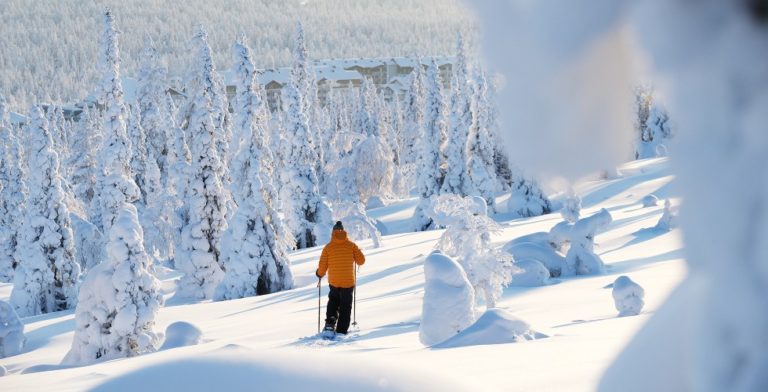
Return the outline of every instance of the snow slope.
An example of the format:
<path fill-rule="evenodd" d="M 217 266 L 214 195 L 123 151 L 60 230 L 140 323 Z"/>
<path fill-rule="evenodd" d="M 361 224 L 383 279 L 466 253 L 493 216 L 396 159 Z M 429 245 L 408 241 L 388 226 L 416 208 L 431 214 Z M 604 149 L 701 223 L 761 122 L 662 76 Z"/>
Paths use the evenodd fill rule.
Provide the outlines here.
<path fill-rule="evenodd" d="M 169 349 L 137 357 L 75 368 L 62 368 L 59 364 L 71 344 L 74 326 L 72 311 L 23 318 L 28 341 L 23 354 L 0 360 L 10 374 L 0 378 L 1 391 L 56 390 L 86 390 L 107 383 L 96 390 L 157 389 L 165 385 L 190 385 L 192 390 L 206 390 L 218 385 L 239 386 L 280 385 L 289 390 L 314 385 L 360 390 L 436 390 L 575 391 L 594 390 L 602 373 L 638 329 L 648 320 L 686 273 L 679 228 L 667 232 L 653 229 L 662 214 L 663 206 L 643 207 L 642 198 L 650 194 L 679 206 L 666 158 L 631 162 L 619 168 L 622 177 L 611 180 L 586 181 L 577 186 L 586 217 L 605 207 L 614 217 L 607 231 L 595 237 L 595 251 L 606 264 L 606 275 L 553 279 L 554 284 L 542 287 L 508 287 L 497 306 L 547 337 L 513 343 L 465 345 L 449 348 L 427 348 L 420 343 L 418 333 L 424 282 L 423 262 L 443 232 L 402 233 L 416 204 L 412 199 L 369 211 L 387 228 L 381 248 L 373 249 L 369 239 L 359 244 L 368 257 L 359 274 L 357 320 L 361 327 L 357 337 L 322 346 L 308 336 L 316 334 L 318 297 L 314 272 L 320 249 L 314 248 L 291 253 L 296 289 L 264 296 L 230 301 L 191 304 L 169 303 L 157 314 L 158 331 L 177 321 L 188 321 L 202 330 L 202 341 L 197 345 Z M 645 289 L 645 306 L 639 316 L 618 318 L 609 286 L 619 275 L 627 275 Z M 556 213 L 545 216 L 502 222 L 503 232 L 493 238 L 497 247 L 525 234 L 546 231 L 563 219 Z M 172 296 L 177 272 L 167 271 L 161 277 L 166 297 Z M 0 284 L 0 299 L 7 299 L 12 287 Z M 324 310 L 328 287 L 324 280 L 322 304 Z M 461 342 L 488 342 L 484 339 L 456 339 Z"/>

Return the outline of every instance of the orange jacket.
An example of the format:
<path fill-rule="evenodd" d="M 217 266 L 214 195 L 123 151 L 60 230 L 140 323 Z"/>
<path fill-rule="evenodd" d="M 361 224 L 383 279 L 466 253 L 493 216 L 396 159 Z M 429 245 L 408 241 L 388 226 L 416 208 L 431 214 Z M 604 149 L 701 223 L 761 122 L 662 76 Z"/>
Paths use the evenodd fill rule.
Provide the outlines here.
<path fill-rule="evenodd" d="M 316 275 L 321 278 L 328 272 L 329 276 L 329 284 L 335 287 L 344 288 L 352 288 L 355 284 L 355 279 L 353 262 L 359 265 L 363 265 L 365 261 L 365 257 L 356 244 L 349 240 L 345 231 L 341 230 L 334 230 L 332 234 L 332 239 L 324 248 L 321 254 L 319 264 Z"/>

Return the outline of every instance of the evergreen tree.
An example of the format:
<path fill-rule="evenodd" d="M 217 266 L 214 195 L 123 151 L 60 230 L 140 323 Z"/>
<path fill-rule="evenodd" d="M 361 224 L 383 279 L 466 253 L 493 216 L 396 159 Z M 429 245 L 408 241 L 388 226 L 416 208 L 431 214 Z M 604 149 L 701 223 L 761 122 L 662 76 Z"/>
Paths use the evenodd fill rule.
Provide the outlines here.
<path fill-rule="evenodd" d="M 138 73 L 138 84 L 137 99 L 139 111 L 140 124 L 146 136 L 147 150 L 152 150 L 152 154 L 156 159 L 163 181 L 167 175 L 167 148 L 168 140 L 171 136 L 164 117 L 169 114 L 164 112 L 166 69 L 160 63 L 154 43 L 150 37 L 145 37 L 145 46 L 142 52 Z"/>
<path fill-rule="evenodd" d="M 471 98 L 469 86 L 469 73 L 462 36 L 459 34 L 457 41 L 458 51 L 454 68 L 451 97 L 450 123 L 448 129 L 448 135 L 443 150 L 447 159 L 445 178 L 442 185 L 441 193 L 450 193 L 465 196 L 468 185 L 467 172 L 466 145 L 470 127 L 473 121 L 472 117 Z"/>
<path fill-rule="evenodd" d="M 268 145 L 265 139 L 264 113 L 266 109 L 259 93 L 259 87 L 250 51 L 243 37 L 233 47 L 236 61 L 235 73 L 237 93 L 236 130 L 243 138 L 233 162 L 233 193 L 239 207 L 222 239 L 222 259 L 226 272 L 214 295 L 219 300 L 266 294 L 290 288 L 293 282 L 287 251 L 289 244 L 286 240 L 284 227 L 277 211 L 277 195 L 268 172 L 262 169 L 264 161 L 271 161 Z"/>
<path fill-rule="evenodd" d="M 130 165 L 131 157 L 131 145 L 128 137 L 125 120 L 127 115 L 120 73 L 120 64 L 118 40 L 119 36 L 114 17 L 110 11 L 106 10 L 104 14 L 105 28 L 102 38 L 101 65 L 103 73 L 103 78 L 99 88 L 99 100 L 105 107 L 103 114 L 103 129 L 104 137 L 98 162 L 102 166 L 97 174 L 97 189 L 98 195 L 92 201 L 98 204 L 95 209 L 96 214 L 94 223 L 103 231 L 107 231 L 111 226 L 119 209 L 126 203 L 132 203 L 138 200 L 140 196 L 139 190 L 132 177 Z"/>
<path fill-rule="evenodd" d="M 443 100 L 441 83 L 437 63 L 433 57 L 427 72 L 427 89 L 424 133 L 422 135 L 421 140 L 417 187 L 421 200 L 415 211 L 414 222 L 416 232 L 428 229 L 433 222 L 426 212 L 430 197 L 439 194 L 444 175 L 442 169 L 443 157 L 440 151 L 440 146 L 446 138 L 445 108 Z"/>
<path fill-rule="evenodd" d="M 467 195 L 482 197 L 491 209 L 495 209 L 495 193 L 497 185 L 494 157 L 494 146 L 489 127 L 487 93 L 487 83 L 484 76 L 481 72 L 475 72 L 474 82 L 470 84 L 471 90 L 473 119 L 467 143 L 467 187 L 465 191 Z"/>
<path fill-rule="evenodd" d="M 98 154 L 97 150 L 100 146 L 102 141 L 100 130 L 98 114 L 86 105 L 75 128 L 76 130 L 74 136 L 70 139 L 71 143 L 71 154 L 67 163 L 70 173 L 69 181 L 73 186 L 74 197 L 88 206 L 92 205 L 96 190 L 97 166 L 96 157 Z"/>
<path fill-rule="evenodd" d="M 18 263 L 16 256 L 18 238 L 24 219 L 25 201 L 27 193 L 25 175 L 20 164 L 22 157 L 20 144 L 8 119 L 8 111 L 4 97 L 0 95 L 0 282 L 11 282 L 13 278 L 13 271 Z"/>
<path fill-rule="evenodd" d="M 76 305 L 78 285 L 81 269 L 74 256 L 75 252 L 69 212 L 64 201 L 64 192 L 61 186 L 58 156 L 53 150 L 54 143 L 48 130 L 48 124 L 39 107 L 35 106 L 30 110 L 29 123 L 26 129 L 25 148 L 28 167 L 35 169 L 29 172 L 28 182 L 29 194 L 23 227 L 18 239 L 17 256 L 18 263 L 14 276 L 14 287 L 9 300 L 21 317 L 68 309 Z"/>
<path fill-rule="evenodd" d="M 128 137 L 130 141 L 131 149 L 130 168 L 133 175 L 133 179 L 140 192 L 140 199 L 143 204 L 142 208 L 147 205 L 146 200 L 147 193 L 145 181 L 145 175 L 144 170 L 146 166 L 147 152 L 147 139 L 143 128 L 141 125 L 141 112 L 137 106 L 131 105 L 128 107 L 127 126 Z"/>
<path fill-rule="evenodd" d="M 194 89 L 189 92 L 192 99 L 188 107 L 189 113 L 186 130 L 190 139 L 191 161 L 189 182 L 184 200 L 189 204 L 181 234 L 181 241 L 175 253 L 176 267 L 185 273 L 179 283 L 179 295 L 201 299 L 211 298 L 223 275 L 219 249 L 221 236 L 227 227 L 227 214 L 231 200 L 222 183 L 225 173 L 218 149 L 221 134 L 221 123 L 217 121 L 218 109 L 214 108 L 216 93 L 215 70 L 205 32 L 201 27 L 195 35 L 198 59 L 195 65 Z"/>
<path fill-rule="evenodd" d="M 110 229 L 106 260 L 89 271 L 82 285 L 75 314 L 76 328 L 71 348 L 62 363 L 73 365 L 133 356 L 155 351 L 158 347 L 160 338 L 154 330 L 154 319 L 163 301 L 159 282 L 150 272 L 152 260 L 146 253 L 143 246 L 143 233 L 134 205 L 124 203 Z"/>
<path fill-rule="evenodd" d="M 299 31 L 290 82 L 283 88 L 283 99 L 285 122 L 285 145 L 284 160 L 285 167 L 281 195 L 285 203 L 284 212 L 287 224 L 296 239 L 298 248 L 311 247 L 325 242 L 329 239 L 330 221 L 330 211 L 319 195 L 318 181 L 315 166 L 317 156 L 310 141 L 312 137 L 310 133 L 309 122 L 305 108 L 307 99 L 304 95 L 308 89 L 305 51 L 303 47 L 303 35 L 300 24 Z"/>

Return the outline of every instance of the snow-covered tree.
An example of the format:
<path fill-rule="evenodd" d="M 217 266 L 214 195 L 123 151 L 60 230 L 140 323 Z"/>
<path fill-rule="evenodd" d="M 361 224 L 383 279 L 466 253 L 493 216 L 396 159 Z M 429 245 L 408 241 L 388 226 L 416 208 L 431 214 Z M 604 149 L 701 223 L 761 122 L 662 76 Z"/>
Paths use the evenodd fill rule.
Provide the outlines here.
<path fill-rule="evenodd" d="M 635 159 L 644 159 L 665 156 L 667 151 L 666 142 L 672 135 L 671 129 L 669 121 L 669 116 L 663 106 L 658 103 L 655 99 L 649 98 L 651 102 L 648 102 L 647 114 L 644 122 L 640 128 L 639 137 L 635 142 Z"/>
<path fill-rule="evenodd" d="M 93 205 L 93 200 L 96 193 L 97 164 L 96 160 L 102 141 L 100 120 L 97 113 L 86 105 L 75 128 L 75 134 L 70 140 L 71 144 L 70 148 L 71 154 L 67 163 L 70 174 L 69 181 L 73 187 L 74 196 L 87 206 Z"/>
<path fill-rule="evenodd" d="M 185 198 L 185 202 L 188 206 L 183 224 L 180 243 L 175 253 L 175 266 L 186 274 L 180 280 L 178 294 L 184 297 L 203 299 L 211 298 L 214 290 L 223 276 L 223 272 L 220 257 L 220 239 L 227 227 L 228 208 L 230 208 L 231 196 L 226 190 L 222 181 L 226 175 L 219 154 L 221 150 L 218 146 L 221 135 L 221 125 L 217 120 L 218 111 L 214 107 L 215 91 L 214 68 L 205 32 L 201 27 L 195 35 L 198 56 L 194 69 L 195 89 L 190 92 L 192 100 L 188 107 L 189 113 L 186 130 L 188 134 L 191 153 L 190 175 Z"/>
<path fill-rule="evenodd" d="M 236 132 L 243 136 L 238 152 L 234 159 L 231 173 L 233 178 L 233 194 L 239 207 L 221 241 L 221 258 L 226 274 L 214 294 L 214 299 L 223 300 L 270 293 L 290 288 L 294 284 L 287 252 L 289 245 L 282 221 L 277 212 L 278 198 L 269 173 L 262 169 L 264 163 L 271 160 L 268 144 L 265 139 L 265 107 L 259 93 L 259 88 L 250 51 L 242 37 L 233 47 L 237 65 L 235 69 L 237 88 Z"/>
<path fill-rule="evenodd" d="M 133 179 L 140 192 L 140 199 L 142 203 L 146 204 L 145 200 L 147 192 L 145 188 L 145 175 L 144 170 L 146 165 L 147 153 L 147 139 L 144 130 L 141 125 L 141 114 L 139 108 L 134 105 L 129 105 L 127 109 L 127 122 L 126 126 L 131 148 L 130 168 Z"/>
<path fill-rule="evenodd" d="M 19 232 L 24 220 L 25 202 L 27 193 L 25 173 L 22 168 L 21 161 L 23 157 L 21 145 L 8 120 L 8 112 L 4 98 L 0 95 L 0 282 L 11 282 L 13 278 L 13 271 L 18 262 L 15 254 L 17 246 Z"/>
<path fill-rule="evenodd" d="M 311 142 L 312 137 L 310 133 L 309 122 L 305 109 L 306 98 L 303 94 L 307 91 L 305 76 L 305 61 L 298 55 L 303 52 L 296 50 L 290 81 L 283 89 L 283 101 L 285 116 L 285 143 L 283 179 L 283 186 L 281 190 L 281 197 L 284 201 L 284 212 L 287 225 L 297 241 L 297 248 L 311 247 L 328 241 L 331 222 L 330 210 L 320 196 L 315 168 L 317 157 Z"/>
<path fill-rule="evenodd" d="M 465 191 L 467 195 L 479 196 L 483 198 L 491 209 L 495 209 L 495 199 L 498 180 L 496 176 L 494 157 L 494 145 L 488 120 L 487 83 L 482 72 L 476 71 L 474 79 L 470 86 L 472 121 L 470 125 L 466 148 L 467 160 L 467 178 Z"/>
<path fill-rule="evenodd" d="M 426 80 L 426 103 L 424 132 L 421 136 L 420 153 L 418 171 L 417 189 L 422 199 L 414 214 L 414 230 L 419 231 L 428 229 L 432 224 L 432 220 L 427 215 L 425 210 L 428 206 L 428 200 L 431 196 L 439 194 L 444 175 L 442 171 L 443 157 L 439 149 L 446 137 L 445 107 L 443 97 L 440 77 L 436 61 L 433 57 L 427 71 Z"/>
<path fill-rule="evenodd" d="M 28 172 L 29 196 L 27 202 L 24 223 L 18 237 L 17 253 L 16 258 L 18 262 L 14 275 L 14 287 L 9 301 L 22 317 L 67 309 L 76 305 L 78 285 L 81 269 L 74 256 L 75 252 L 69 212 L 64 201 L 64 192 L 61 185 L 58 156 L 53 150 L 53 142 L 47 127 L 47 122 L 40 108 L 36 106 L 30 110 L 29 122 L 25 131 L 25 151 L 28 167 L 35 169 Z"/>
<path fill-rule="evenodd" d="M 423 133 L 425 100 L 424 85 L 424 73 L 421 63 L 421 59 L 417 57 L 414 62 L 414 68 L 410 76 L 410 83 L 409 88 L 405 95 L 404 110 L 404 120 L 400 143 L 402 151 L 401 156 L 401 165 L 409 165 L 413 167 L 418 163 L 420 156 L 420 139 Z"/>
<path fill-rule="evenodd" d="M 594 251 L 594 240 L 597 233 L 604 230 L 612 221 L 612 216 L 607 210 L 603 209 L 589 217 L 583 218 L 576 222 L 571 230 L 571 245 L 565 258 L 566 268 L 562 273 L 564 276 L 573 275 L 602 274 L 604 271 L 604 264 L 602 260 Z"/>
<path fill-rule="evenodd" d="M 442 148 L 446 157 L 446 170 L 440 193 L 451 193 L 464 196 L 469 188 L 469 182 L 467 170 L 467 154 L 466 149 L 468 137 L 473 121 L 472 98 L 469 83 L 469 71 L 462 37 L 459 33 L 457 41 L 457 56 L 454 65 L 454 71 L 450 94 L 450 112 L 445 143 Z"/>
<path fill-rule="evenodd" d="M 71 348 L 62 363 L 74 365 L 134 356 L 155 351 L 158 347 L 160 338 L 156 332 L 154 319 L 163 301 L 159 281 L 150 273 L 151 259 L 146 253 L 143 246 L 143 232 L 138 220 L 136 208 L 131 204 L 124 204 L 110 230 L 106 259 L 88 272 L 80 290 L 78 303 L 75 313 L 75 332 Z"/>
<path fill-rule="evenodd" d="M 314 158 L 313 162 L 314 166 L 315 174 L 318 178 L 318 185 L 324 180 L 321 178 L 324 174 L 319 165 L 324 161 L 323 143 L 320 139 L 321 135 L 319 131 L 318 116 L 320 109 L 317 94 L 317 83 L 314 69 L 309 60 L 304 30 L 303 25 L 299 22 L 297 25 L 294 39 L 292 68 L 291 73 L 291 77 L 299 91 L 299 95 L 301 98 L 301 111 L 306 115 L 308 130 L 307 137 L 309 146 Z"/>
<path fill-rule="evenodd" d="M 104 137 L 98 161 L 101 167 L 97 174 L 97 196 L 92 200 L 96 204 L 94 222 L 103 231 L 108 231 L 116 217 L 117 211 L 126 203 L 132 203 L 140 199 L 140 193 L 131 173 L 131 143 L 127 134 L 126 121 L 127 111 L 125 105 L 120 70 L 120 62 L 118 40 L 119 36 L 114 17 L 110 10 L 105 10 L 104 15 L 105 28 L 102 37 L 102 43 L 100 63 L 103 73 L 103 77 L 98 92 L 99 101 L 104 105 L 103 120 L 103 133 Z"/>
<path fill-rule="evenodd" d="M 510 282 L 512 274 L 515 270 L 512 255 L 496 250 L 491 244 L 490 235 L 500 230 L 500 226 L 486 215 L 487 207 L 484 203 L 482 198 L 462 197 L 450 194 L 433 197 L 430 214 L 435 223 L 446 228 L 436 247 L 448 255 L 455 258 L 462 266 L 477 294 L 482 293 L 488 307 L 495 307 L 495 302 L 500 296 L 504 287 Z"/>
<path fill-rule="evenodd" d="M 455 335 L 473 324 L 475 320 L 475 292 L 462 266 L 452 258 L 435 249 L 426 259 L 424 263 L 424 269 L 425 283 L 421 322 L 419 328 L 419 338 L 422 344 L 429 346 L 442 342 Z"/>
<path fill-rule="evenodd" d="M 152 150 L 152 154 L 155 158 L 163 180 L 165 180 L 168 171 L 166 160 L 168 140 L 170 136 L 164 116 L 168 115 L 164 111 L 166 88 L 165 85 L 167 72 L 160 62 L 154 42 L 150 37 L 146 37 L 143 52 L 142 50 L 137 81 L 137 101 L 141 128 L 146 136 L 146 150 Z"/>
<path fill-rule="evenodd" d="M 516 172 L 513 176 L 513 182 L 510 190 L 511 196 L 508 200 L 507 205 L 508 211 L 522 217 L 526 217 L 537 216 L 549 213 L 552 209 L 551 203 L 538 185 L 536 181 L 525 178 L 520 172 Z"/>

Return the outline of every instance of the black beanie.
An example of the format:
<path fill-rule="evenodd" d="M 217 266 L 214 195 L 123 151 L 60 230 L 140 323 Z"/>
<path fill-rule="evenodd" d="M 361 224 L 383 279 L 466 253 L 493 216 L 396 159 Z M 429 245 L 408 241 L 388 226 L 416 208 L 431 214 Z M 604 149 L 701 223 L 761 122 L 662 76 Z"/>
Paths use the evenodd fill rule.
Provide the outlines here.
<path fill-rule="evenodd" d="M 344 229 L 343 225 L 341 221 L 337 221 L 333 227 L 333 230 L 344 230 Z"/>

